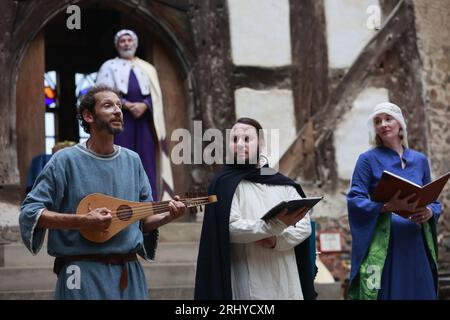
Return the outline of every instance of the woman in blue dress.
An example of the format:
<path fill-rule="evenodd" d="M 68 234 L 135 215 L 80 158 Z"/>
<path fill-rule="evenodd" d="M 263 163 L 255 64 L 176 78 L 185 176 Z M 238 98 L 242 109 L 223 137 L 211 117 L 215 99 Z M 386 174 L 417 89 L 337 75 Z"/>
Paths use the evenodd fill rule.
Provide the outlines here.
<path fill-rule="evenodd" d="M 352 235 L 352 250 L 350 284 L 348 294 L 348 299 L 377 299 L 381 300 L 402 299 L 437 299 L 437 254 L 436 225 L 442 209 L 437 201 L 423 208 L 417 207 L 417 201 L 413 201 L 414 195 L 401 199 L 397 193 L 386 203 L 372 201 L 371 196 L 379 181 L 384 169 L 419 185 L 424 185 L 430 182 L 430 169 L 427 157 L 423 154 L 408 148 L 406 124 L 401 110 L 397 105 L 385 102 L 376 106 L 368 121 L 370 143 L 375 147 L 360 155 L 357 161 L 347 199 L 350 227 Z M 399 217 L 393 211 L 405 210 L 414 213 L 408 218 Z"/>

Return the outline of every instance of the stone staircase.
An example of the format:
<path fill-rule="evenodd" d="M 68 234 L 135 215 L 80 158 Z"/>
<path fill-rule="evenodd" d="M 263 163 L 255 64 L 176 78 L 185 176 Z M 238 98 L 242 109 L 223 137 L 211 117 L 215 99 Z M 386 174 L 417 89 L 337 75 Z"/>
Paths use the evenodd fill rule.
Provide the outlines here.
<path fill-rule="evenodd" d="M 151 299 L 156 300 L 193 300 L 196 265 L 201 228 L 201 222 L 174 222 L 160 228 L 160 236 L 156 258 L 156 262 L 151 263 L 141 259 L 148 283 Z M 0 244 L 0 300 L 47 300 L 52 299 L 57 276 L 52 273 L 53 258 L 47 255 L 47 247 L 43 247 L 37 256 L 33 256 L 22 243 Z M 337 282 L 333 283 L 316 283 L 316 290 L 319 294 L 318 299 L 322 300 L 337 299 L 342 299 L 341 285 Z"/>
<path fill-rule="evenodd" d="M 151 298 L 155 300 L 162 299 L 166 300 L 175 299 L 193 299 L 196 264 L 201 227 L 201 223 L 192 223 L 174 222 L 160 228 L 160 236 L 156 258 L 156 262 L 152 263 L 141 260 L 145 271 L 150 291 Z M 37 256 L 33 256 L 22 243 L 0 244 L 0 300 L 5 299 L 53 299 L 53 292 L 57 277 L 52 273 L 53 258 L 47 255 L 47 250 L 44 246 Z"/>

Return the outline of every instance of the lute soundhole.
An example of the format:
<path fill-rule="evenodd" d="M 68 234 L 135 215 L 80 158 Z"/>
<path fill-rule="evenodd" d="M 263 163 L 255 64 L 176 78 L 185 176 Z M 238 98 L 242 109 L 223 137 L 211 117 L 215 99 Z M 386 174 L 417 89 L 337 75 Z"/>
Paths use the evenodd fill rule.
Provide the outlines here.
<path fill-rule="evenodd" d="M 117 208 L 117 216 L 120 220 L 125 221 L 129 220 L 132 216 L 133 213 L 131 207 L 127 205 L 122 205 Z"/>

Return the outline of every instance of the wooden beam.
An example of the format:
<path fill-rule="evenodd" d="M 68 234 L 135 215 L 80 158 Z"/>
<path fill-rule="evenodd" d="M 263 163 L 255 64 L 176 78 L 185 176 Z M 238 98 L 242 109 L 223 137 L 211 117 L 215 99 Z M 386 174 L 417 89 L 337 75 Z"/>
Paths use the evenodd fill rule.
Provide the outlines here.
<path fill-rule="evenodd" d="M 339 84 L 329 97 L 327 103 L 299 130 L 295 140 L 281 158 L 279 162 L 279 171 L 284 174 L 292 178 L 297 177 L 300 172 L 303 157 L 298 155 L 305 153 L 304 142 L 312 124 L 314 128 L 315 140 L 315 149 L 319 148 L 330 136 L 343 115 L 351 108 L 351 104 L 356 96 L 364 86 L 368 77 L 383 59 L 384 53 L 395 45 L 405 31 L 411 27 L 413 22 L 412 15 L 413 8 L 409 1 L 402 0 L 395 8 L 386 20 L 383 26 L 380 30 L 369 42 L 360 53 Z"/>
<path fill-rule="evenodd" d="M 45 45 L 43 32 L 41 31 L 28 47 L 25 55 L 22 61 L 18 77 L 16 93 L 16 124 L 18 164 L 20 175 L 21 189 L 22 196 L 25 190 L 28 171 L 32 160 L 35 156 L 45 153 L 45 118 L 44 83 L 43 75 L 45 71 L 44 46 Z"/>
<path fill-rule="evenodd" d="M 324 0 L 308 0 L 302 1 L 294 0 L 290 0 L 290 24 L 292 63 L 292 89 L 294 101 L 295 119 L 296 130 L 298 130 L 326 103 L 329 93 L 328 76 L 329 72 L 328 61 L 328 55 Z"/>
<path fill-rule="evenodd" d="M 2 192 L 2 187 L 6 185 L 16 185 L 19 181 L 19 172 L 17 168 L 16 138 L 15 135 L 15 97 L 11 94 L 14 87 L 12 79 L 13 64 L 11 62 L 11 42 L 12 37 L 11 30 L 13 30 L 14 20 L 17 5 L 12 1 L 0 1 L 0 11 L 3 17 L 0 22 L 0 50 L 0 85 L 2 89 L 2 94 L 0 94 L 0 148 L 1 152 L 0 161 L 0 195 Z"/>
<path fill-rule="evenodd" d="M 231 60 L 231 50 L 228 9 L 227 3 L 220 0 L 198 0 L 193 8 L 193 15 L 191 18 L 191 24 L 194 44 L 197 57 L 193 67 L 193 76 L 198 79 L 196 93 L 198 100 L 195 112 L 194 119 L 203 120 L 203 126 L 205 129 L 210 128 L 216 128 L 223 130 L 231 127 L 236 118 L 234 107 L 233 64 Z"/>
<path fill-rule="evenodd" d="M 185 0 L 152 0 L 154 1 L 179 11 L 186 12 L 189 10 L 190 6 L 189 1 Z"/>
<path fill-rule="evenodd" d="M 273 88 L 284 89 L 291 89 L 291 67 L 286 67 L 268 68 L 248 66 L 235 66 L 233 74 L 234 86 L 235 89 L 246 87 L 258 90 L 265 90 Z"/>

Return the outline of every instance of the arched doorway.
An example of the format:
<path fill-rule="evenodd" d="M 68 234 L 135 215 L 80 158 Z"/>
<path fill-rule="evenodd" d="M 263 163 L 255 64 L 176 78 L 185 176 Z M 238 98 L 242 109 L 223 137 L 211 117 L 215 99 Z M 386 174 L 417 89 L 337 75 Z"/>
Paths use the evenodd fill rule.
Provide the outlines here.
<path fill-rule="evenodd" d="M 189 77 L 189 60 L 175 33 L 166 24 L 163 18 L 133 6 L 127 1 L 119 1 L 115 2 L 87 0 L 76 3 L 81 9 L 81 30 L 69 30 L 66 26 L 66 7 L 55 1 L 47 5 L 47 13 L 43 21 L 36 21 L 34 28 L 30 26 L 34 34 L 24 44 L 18 58 L 21 63 L 17 70 L 16 101 L 16 125 L 19 167 L 21 183 L 23 187 L 31 159 L 38 154 L 45 152 L 45 142 L 51 145 L 52 141 L 62 141 L 66 140 L 79 141 L 81 137 L 76 115 L 77 94 L 80 89 L 80 81 L 92 81 L 101 64 L 108 59 L 113 58 L 116 54 L 113 44 L 113 38 L 116 31 L 123 28 L 134 29 L 139 37 L 139 46 L 137 55 L 153 64 L 158 71 L 164 100 L 167 135 L 167 139 L 175 128 L 187 128 L 193 104 L 193 91 L 190 87 L 193 81 Z M 175 193 L 183 194 L 190 186 L 189 172 L 185 166 L 172 166 Z M 45 106 L 43 94 L 44 82 L 43 77 L 44 73 L 53 78 L 57 96 L 54 106 Z M 169 151 L 174 146 L 167 140 Z"/>

